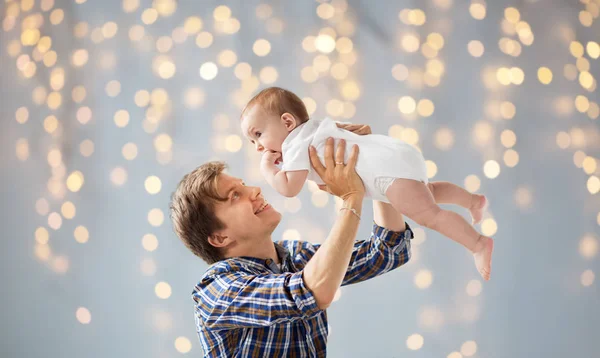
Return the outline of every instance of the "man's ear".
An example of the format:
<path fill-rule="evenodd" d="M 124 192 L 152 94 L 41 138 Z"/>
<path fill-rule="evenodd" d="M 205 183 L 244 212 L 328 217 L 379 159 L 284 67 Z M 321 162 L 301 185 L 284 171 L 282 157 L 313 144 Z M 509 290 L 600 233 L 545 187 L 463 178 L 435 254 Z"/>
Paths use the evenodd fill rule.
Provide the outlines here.
<path fill-rule="evenodd" d="M 281 115 L 281 119 L 285 126 L 289 133 L 290 132 L 296 128 L 298 124 L 295 118 L 292 114 L 285 112 L 287 113 L 285 113 Z"/>
<path fill-rule="evenodd" d="M 227 236 L 220 233 L 214 233 L 208 237 L 208 240 L 211 245 L 215 247 L 220 248 L 227 246 L 231 243 L 231 239 Z"/>

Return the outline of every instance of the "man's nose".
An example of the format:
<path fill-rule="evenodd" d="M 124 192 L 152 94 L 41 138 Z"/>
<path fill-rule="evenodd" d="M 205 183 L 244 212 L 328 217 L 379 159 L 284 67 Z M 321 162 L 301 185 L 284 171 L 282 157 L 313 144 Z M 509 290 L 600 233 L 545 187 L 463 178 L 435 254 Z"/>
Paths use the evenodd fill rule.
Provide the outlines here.
<path fill-rule="evenodd" d="M 249 187 L 250 191 L 250 195 L 253 201 L 254 200 L 255 200 L 261 196 L 261 189 L 258 187 Z"/>

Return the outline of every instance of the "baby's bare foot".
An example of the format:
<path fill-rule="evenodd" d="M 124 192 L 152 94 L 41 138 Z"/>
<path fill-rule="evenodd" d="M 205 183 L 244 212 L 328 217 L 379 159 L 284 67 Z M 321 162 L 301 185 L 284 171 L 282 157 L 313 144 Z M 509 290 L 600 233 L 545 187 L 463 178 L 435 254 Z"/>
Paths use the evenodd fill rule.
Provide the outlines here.
<path fill-rule="evenodd" d="M 480 223 L 482 219 L 484 211 L 487 207 L 488 202 L 486 196 L 478 194 L 473 194 L 472 206 L 469 210 L 472 217 L 472 225 Z"/>
<path fill-rule="evenodd" d="M 491 265 L 493 248 L 494 244 L 493 239 L 485 236 L 480 236 L 473 253 L 475 262 L 477 269 L 482 276 L 486 281 L 490 279 L 491 269 Z"/>

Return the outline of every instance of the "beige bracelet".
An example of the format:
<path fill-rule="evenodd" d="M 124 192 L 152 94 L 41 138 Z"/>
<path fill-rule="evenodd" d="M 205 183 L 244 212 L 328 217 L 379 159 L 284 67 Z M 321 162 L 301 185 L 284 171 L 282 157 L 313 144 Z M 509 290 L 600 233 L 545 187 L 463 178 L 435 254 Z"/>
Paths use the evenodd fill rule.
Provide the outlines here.
<path fill-rule="evenodd" d="M 346 209 L 344 210 L 348 210 L 351 211 L 354 215 L 358 217 L 359 221 L 361 218 L 361 217 L 354 208 L 349 208 L 344 206 L 339 209 L 340 211 Z"/>

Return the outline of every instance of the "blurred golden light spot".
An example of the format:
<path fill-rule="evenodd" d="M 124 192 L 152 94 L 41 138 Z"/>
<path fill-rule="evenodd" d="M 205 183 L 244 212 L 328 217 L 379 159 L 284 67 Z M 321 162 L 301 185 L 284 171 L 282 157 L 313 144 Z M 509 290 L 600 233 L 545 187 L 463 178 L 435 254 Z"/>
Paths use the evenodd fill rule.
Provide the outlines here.
<path fill-rule="evenodd" d="M 598 242 L 591 234 L 587 234 L 580 240 L 579 247 L 579 251 L 582 257 L 586 259 L 590 259 L 596 256 L 598 252 Z"/>
<path fill-rule="evenodd" d="M 250 78 L 252 74 L 252 68 L 248 63 L 244 62 L 240 62 L 235 66 L 234 73 L 236 77 L 240 80 L 242 80 Z"/>
<path fill-rule="evenodd" d="M 164 17 L 166 17 L 170 16 L 176 11 L 177 7 L 177 2 L 173 0 L 153 0 L 153 8 L 157 10 L 158 14 L 159 14 Z"/>
<path fill-rule="evenodd" d="M 587 187 L 588 191 L 592 194 L 595 194 L 599 192 L 600 190 L 600 180 L 598 177 L 594 176 L 590 176 L 590 177 L 587 182 Z"/>
<path fill-rule="evenodd" d="M 157 10 L 153 8 L 149 8 L 149 9 L 144 10 L 141 16 L 142 22 L 147 25 L 153 24 L 157 19 L 158 17 L 158 12 Z"/>
<path fill-rule="evenodd" d="M 318 78 L 318 73 L 313 67 L 307 66 L 308 67 L 304 67 L 301 71 L 301 77 L 304 82 L 311 83 L 315 82 Z"/>
<path fill-rule="evenodd" d="M 488 236 L 492 236 L 496 233 L 498 228 L 497 224 L 495 220 L 491 218 L 487 218 L 489 219 L 484 219 L 482 223 L 481 224 L 481 230 L 484 235 Z"/>
<path fill-rule="evenodd" d="M 61 106 L 62 102 L 62 97 L 60 93 L 58 92 L 52 92 L 48 95 L 47 99 L 47 103 L 49 108 L 52 109 L 56 109 Z"/>
<path fill-rule="evenodd" d="M 150 252 L 154 251 L 157 249 L 158 245 L 158 240 L 156 236 L 152 234 L 147 234 L 143 236 L 142 241 L 142 245 L 144 249 Z"/>
<path fill-rule="evenodd" d="M 203 64 L 202 64 L 199 72 L 201 77 L 205 80 L 210 80 L 214 79 L 217 75 L 218 73 L 218 69 L 216 65 L 212 62 L 207 62 Z"/>
<path fill-rule="evenodd" d="M 224 5 L 219 5 L 221 6 L 217 6 L 213 12 L 213 16 L 216 21 L 224 21 L 230 18 L 231 16 L 231 9 L 228 7 Z"/>
<path fill-rule="evenodd" d="M 113 37 L 117 34 L 118 29 L 118 25 L 114 22 L 110 21 L 110 22 L 105 23 L 102 28 L 102 33 L 105 39 L 109 39 Z"/>
<path fill-rule="evenodd" d="M 319 51 L 323 53 L 331 53 L 336 47 L 336 43 L 335 39 L 331 36 L 327 34 L 319 34 L 314 41 L 315 48 Z M 346 53 L 352 52 L 351 51 L 351 50 L 347 52 Z"/>
<path fill-rule="evenodd" d="M 316 11 L 318 16 L 323 19 L 328 19 L 332 18 L 335 14 L 335 8 L 330 4 L 326 3 L 322 3 L 317 7 Z"/>
<path fill-rule="evenodd" d="M 575 99 L 575 106 L 578 111 L 582 113 L 583 113 L 587 112 L 590 106 L 590 102 L 589 102 L 588 98 L 582 95 L 578 95 Z"/>
<path fill-rule="evenodd" d="M 268 55 L 271 50 L 271 45 L 269 41 L 265 39 L 259 39 L 254 42 L 253 47 L 253 52 L 258 56 L 263 57 L 267 55 Z"/>
<path fill-rule="evenodd" d="M 48 243 L 49 239 L 49 232 L 43 227 L 38 227 L 35 232 L 35 238 L 37 243 L 44 245 Z"/>
<path fill-rule="evenodd" d="M 510 70 L 510 74 L 512 83 L 518 85 L 522 84 L 524 80 L 524 74 L 523 70 L 517 67 L 512 67 Z"/>
<path fill-rule="evenodd" d="M 32 46 L 36 45 L 40 38 L 40 32 L 39 30 L 34 28 L 35 29 L 28 29 L 24 30 L 21 34 L 21 41 L 22 45 L 27 46 Z"/>
<path fill-rule="evenodd" d="M 79 49 L 74 52 L 72 56 L 72 64 L 77 67 L 80 67 L 84 65 L 88 62 L 88 51 L 84 49 Z"/>
<path fill-rule="evenodd" d="M 189 339 L 185 337 L 177 337 L 175 341 L 175 347 L 178 352 L 183 354 L 188 353 L 192 349 L 192 345 Z"/>
<path fill-rule="evenodd" d="M 272 16 L 273 11 L 271 5 L 267 4 L 259 4 L 256 9 L 256 14 L 257 18 L 264 20 Z"/>
<path fill-rule="evenodd" d="M 144 38 L 145 31 L 144 27 L 140 25 L 134 25 L 130 28 L 129 33 L 129 37 L 131 41 L 140 41 Z"/>
<path fill-rule="evenodd" d="M 538 70 L 538 78 L 541 83 L 546 85 L 549 84 L 552 80 L 552 73 L 550 69 L 546 67 L 540 67 Z"/>
<path fill-rule="evenodd" d="M 78 226 L 74 231 L 74 236 L 75 240 L 79 243 L 86 243 L 89 239 L 89 233 L 86 227 L 82 226 Z"/>
<path fill-rule="evenodd" d="M 116 80 L 113 80 L 108 82 L 105 88 L 105 90 L 108 96 L 113 98 L 117 96 L 121 91 L 121 86 L 120 82 Z"/>
<path fill-rule="evenodd" d="M 110 175 L 110 179 L 112 183 L 116 186 L 121 186 L 125 184 L 127 180 L 127 176 L 128 178 L 127 172 L 124 168 L 120 167 L 116 167 L 111 171 Z"/>
<path fill-rule="evenodd" d="M 583 160 L 582 165 L 583 168 L 585 173 L 589 175 L 593 174 L 596 171 L 597 167 L 597 163 L 595 159 L 592 157 L 588 156 Z"/>
<path fill-rule="evenodd" d="M 349 70 L 347 65 L 343 63 L 335 63 L 331 68 L 331 76 L 335 79 L 339 81 L 343 80 L 348 76 Z"/>
<path fill-rule="evenodd" d="M 236 53 L 231 50 L 222 50 L 218 55 L 218 59 L 217 61 L 221 66 L 226 67 L 232 67 L 237 61 L 237 57 Z"/>
<path fill-rule="evenodd" d="M 420 270 L 415 276 L 414 281 L 415 285 L 420 289 L 425 289 L 429 287 L 432 283 L 433 278 L 432 273 L 428 270 Z"/>
<path fill-rule="evenodd" d="M 130 116 L 127 110 L 119 110 L 115 113 L 114 117 L 114 121 L 117 127 L 121 128 L 125 127 L 129 123 L 130 117 Z"/>
<path fill-rule="evenodd" d="M 306 108 L 309 115 L 313 115 L 316 110 L 317 105 L 315 100 L 309 97 L 303 97 L 302 100 Z"/>
<path fill-rule="evenodd" d="M 275 67 L 269 66 L 265 66 L 267 67 L 262 68 L 259 74 L 260 79 L 263 83 L 268 84 L 272 84 L 277 81 L 278 75 L 278 73 Z"/>
<path fill-rule="evenodd" d="M 230 135 L 225 138 L 225 149 L 229 152 L 233 152 L 233 153 L 237 152 L 242 148 L 243 142 L 239 135 Z"/>
<path fill-rule="evenodd" d="M 171 295 L 171 288 L 169 284 L 165 282 L 160 282 L 155 285 L 155 293 L 158 298 L 164 299 L 168 299 Z"/>
<path fill-rule="evenodd" d="M 410 53 L 415 53 L 413 52 L 419 51 L 418 50 L 420 46 L 420 41 L 418 36 L 414 34 L 407 34 L 402 36 L 401 41 L 401 45 L 404 50 Z"/>
<path fill-rule="evenodd" d="M 568 133 L 562 131 L 557 134 L 556 138 L 556 142 L 559 147 L 559 148 L 564 149 L 568 148 L 570 145 L 571 139 Z"/>
<path fill-rule="evenodd" d="M 572 41 L 570 44 L 569 48 L 570 52 L 575 58 L 579 58 L 583 56 L 584 54 L 584 48 L 582 44 L 580 42 L 576 41 Z"/>
<path fill-rule="evenodd" d="M 442 326 L 444 322 L 444 318 L 442 312 L 438 309 L 434 307 L 428 307 L 421 309 L 418 315 L 418 320 L 421 327 L 432 329 L 438 329 Z"/>
<path fill-rule="evenodd" d="M 35 104 L 39 105 L 43 104 L 46 100 L 47 92 L 45 88 L 41 86 L 38 86 L 33 90 L 32 95 L 32 99 Z"/>
<path fill-rule="evenodd" d="M 336 42 L 336 48 L 338 52 L 343 53 L 350 53 L 353 49 L 353 44 L 352 40 L 346 37 L 340 37 Z"/>
<path fill-rule="evenodd" d="M 25 107 L 19 107 L 15 113 L 16 121 L 21 124 L 22 124 L 26 123 L 29 117 L 29 112 L 27 108 Z"/>
<path fill-rule="evenodd" d="M 442 35 L 434 32 L 435 33 L 430 33 L 427 37 L 426 41 L 430 46 L 436 50 L 439 50 L 443 48 L 445 43 L 444 39 Z"/>
<path fill-rule="evenodd" d="M 165 79 L 169 79 L 173 77 L 176 71 L 176 67 L 174 63 L 169 60 L 166 60 L 161 62 L 158 66 L 158 71 L 157 71 L 160 78 Z"/>
<path fill-rule="evenodd" d="M 418 350 L 423 347 L 424 341 L 423 337 L 419 334 L 413 334 L 408 337 L 406 343 L 407 347 L 411 350 Z"/>
<path fill-rule="evenodd" d="M 401 139 L 403 131 L 404 131 L 404 127 L 403 127 L 399 125 L 393 125 L 389 128 L 388 133 L 388 135 L 391 137 L 399 139 Z"/>
<path fill-rule="evenodd" d="M 506 148 L 510 148 L 514 146 L 516 143 L 517 137 L 516 139 L 516 134 L 511 130 L 506 129 L 508 130 L 504 130 L 501 134 L 501 142 Z"/>
<path fill-rule="evenodd" d="M 473 356 L 477 351 L 477 345 L 475 341 L 465 341 L 461 346 L 461 350 L 460 350 L 463 355 L 463 356 L 468 357 Z"/>
<path fill-rule="evenodd" d="M 470 281 L 469 281 L 466 287 L 466 292 L 469 296 L 474 297 L 479 295 L 482 291 L 482 286 L 481 281 L 477 280 L 472 280 Z"/>
<path fill-rule="evenodd" d="M 34 246 L 34 253 L 36 257 L 43 261 L 47 261 L 50 257 L 51 253 L 50 247 L 47 245 L 43 245 L 39 244 Z"/>
<path fill-rule="evenodd" d="M 586 27 L 590 27 L 592 25 L 593 21 L 593 17 L 591 13 L 587 11 L 580 11 L 579 16 L 579 20 L 582 25 Z"/>
<path fill-rule="evenodd" d="M 451 129 L 447 128 L 441 128 L 436 131 L 434 136 L 435 140 L 435 144 L 437 148 L 446 151 L 450 150 L 454 144 L 454 134 Z"/>
<path fill-rule="evenodd" d="M 449 358 L 463 358 L 462 354 L 460 352 L 456 352 L 456 351 L 451 353 L 446 357 Z"/>
<path fill-rule="evenodd" d="M 271 18 L 266 21 L 266 28 L 268 32 L 274 34 L 278 34 L 282 32 L 284 27 L 284 23 L 282 20 L 275 18 Z"/>
<path fill-rule="evenodd" d="M 74 36 L 77 38 L 84 38 L 88 33 L 89 29 L 89 25 L 85 22 L 81 22 L 77 24 L 76 24 L 74 28 Z"/>
<path fill-rule="evenodd" d="M 575 147 L 583 147 L 585 144 L 585 135 L 582 129 L 580 128 L 575 127 L 570 130 L 571 142 Z M 578 161 L 580 163 L 576 164 L 579 167 L 581 167 L 583 159 L 585 158 L 585 154 L 584 154 L 580 152 L 581 154 L 576 153 L 574 154 L 579 155 L 583 154 Z"/>
<path fill-rule="evenodd" d="M 425 162 L 426 166 L 427 176 L 429 179 L 434 178 L 437 173 L 437 166 L 434 162 L 430 160 L 426 160 Z"/>
<path fill-rule="evenodd" d="M 311 201 L 314 206 L 320 208 L 325 207 L 327 204 L 329 200 L 329 196 L 326 192 L 322 191 L 318 191 L 311 194 Z"/>
<path fill-rule="evenodd" d="M 500 110 L 501 116 L 505 119 L 511 119 L 515 116 L 516 112 L 516 108 L 514 104 L 508 101 L 503 101 L 500 106 Z"/>
<path fill-rule="evenodd" d="M 313 53 L 317 51 L 316 44 L 315 45 L 316 37 L 314 36 L 308 36 L 304 38 L 302 42 L 302 46 L 304 50 L 305 51 L 309 53 Z"/>
<path fill-rule="evenodd" d="M 584 271 L 581 276 L 580 279 L 581 283 L 584 287 L 588 287 L 592 285 L 594 281 L 595 277 L 595 275 L 593 271 L 588 269 L 589 270 Z"/>
<path fill-rule="evenodd" d="M 156 136 L 154 140 L 154 144 L 156 151 L 161 152 L 167 152 L 171 150 L 173 142 L 172 143 L 172 138 L 167 134 L 161 134 L 157 136 Z"/>
<path fill-rule="evenodd" d="M 595 119 L 599 117 L 600 115 L 600 107 L 596 102 L 592 102 L 587 112 L 588 117 L 591 119 Z"/>
<path fill-rule="evenodd" d="M 355 81 L 346 81 L 342 86 L 341 92 L 342 96 L 348 100 L 352 100 L 350 101 L 357 100 L 360 96 L 360 89 L 358 85 Z"/>
<path fill-rule="evenodd" d="M 69 190 L 73 192 L 77 192 L 80 190 L 84 183 L 84 178 L 83 174 L 79 171 L 73 171 L 69 176 L 66 183 Z"/>
<path fill-rule="evenodd" d="M 48 215 L 48 226 L 53 229 L 56 230 L 60 229 L 62 225 L 62 218 L 59 213 L 53 212 Z"/>
<path fill-rule="evenodd" d="M 302 205 L 301 201 L 298 197 L 294 197 L 292 198 L 285 198 L 284 203 L 284 207 L 286 211 L 291 213 L 295 213 L 299 211 Z"/>
<path fill-rule="evenodd" d="M 467 48 L 470 55 L 474 57 L 480 57 L 483 55 L 484 51 L 484 46 L 480 41 L 476 40 L 471 40 L 468 44 Z"/>
<path fill-rule="evenodd" d="M 352 52 L 345 54 L 341 54 L 339 55 L 339 59 L 344 63 L 349 66 L 351 66 L 355 64 L 357 60 L 357 55 L 355 51 L 352 51 Z"/>
<path fill-rule="evenodd" d="M 76 318 L 80 324 L 89 324 L 91 321 L 91 314 L 89 310 L 87 308 L 83 307 L 79 307 L 76 312 Z"/>
<path fill-rule="evenodd" d="M 122 148 L 122 153 L 123 157 L 127 160 L 133 160 L 137 157 L 138 151 L 136 144 L 132 143 L 126 143 Z"/>
<path fill-rule="evenodd" d="M 140 0 L 123 0 L 122 8 L 125 13 L 131 13 L 135 11 L 139 8 L 140 4 Z"/>
<path fill-rule="evenodd" d="M 343 106 L 343 110 L 342 117 L 346 119 L 350 119 L 351 118 L 355 115 L 356 111 L 356 106 L 351 102 L 345 102 Z"/>
<path fill-rule="evenodd" d="M 145 188 L 148 193 L 153 195 L 159 193 L 161 189 L 162 184 L 160 179 L 156 176 L 150 176 L 148 177 L 147 177 L 144 184 Z"/>
<path fill-rule="evenodd" d="M 196 45 L 201 48 L 208 48 L 213 42 L 213 36 L 211 33 L 207 32 L 202 32 L 197 35 L 196 40 Z"/>
<path fill-rule="evenodd" d="M 48 214 L 49 210 L 49 205 L 48 201 L 44 198 L 41 198 L 37 200 L 35 205 L 36 211 L 38 214 L 44 216 Z"/>
<path fill-rule="evenodd" d="M 581 57 L 576 60 L 576 68 L 580 71 L 589 71 L 590 69 L 590 61 L 583 57 Z"/>
<path fill-rule="evenodd" d="M 55 1 L 53 0 L 42 0 L 40 6 L 41 10 L 45 12 L 49 11 L 50 10 L 54 7 L 55 3 Z"/>
<path fill-rule="evenodd" d="M 401 113 L 406 114 L 410 114 L 416 111 L 416 100 L 409 96 L 404 96 L 399 99 L 398 104 L 398 108 Z"/>
<path fill-rule="evenodd" d="M 185 91 L 184 96 L 184 103 L 188 109 L 196 109 L 204 104 L 205 97 L 205 93 L 199 88 L 190 88 Z"/>
<path fill-rule="evenodd" d="M 64 202 L 61 207 L 61 212 L 63 216 L 67 219 L 73 219 L 76 214 L 76 210 L 75 206 L 72 202 L 68 201 Z"/>
<path fill-rule="evenodd" d="M 587 89 L 593 88 L 592 87 L 594 83 L 594 79 L 592 75 L 588 72 L 584 71 L 579 74 L 579 81 L 582 87 L 583 87 Z"/>
<path fill-rule="evenodd" d="M 519 157 L 518 152 L 512 149 L 508 149 L 504 154 L 503 159 L 505 163 L 508 167 L 514 167 L 518 164 L 519 160 Z"/>
<path fill-rule="evenodd" d="M 203 24 L 201 19 L 199 17 L 195 16 L 191 16 L 186 19 L 183 26 L 184 30 L 187 34 L 195 34 L 199 32 L 202 28 Z"/>
<path fill-rule="evenodd" d="M 48 162 L 51 167 L 59 167 L 62 162 L 62 156 L 60 150 L 56 149 L 53 149 L 49 151 L 47 158 Z"/>
<path fill-rule="evenodd" d="M 586 154 L 583 152 L 579 150 L 575 152 L 573 157 L 574 163 L 578 168 L 582 168 L 583 164 L 583 160 L 586 158 Z M 573 134 L 571 137 L 573 138 Z"/>
<path fill-rule="evenodd" d="M 505 18 L 511 23 L 515 24 L 519 22 L 520 18 L 520 14 L 518 10 L 513 7 L 509 7 L 504 10 Z"/>
<path fill-rule="evenodd" d="M 405 65 L 401 64 L 397 64 L 393 66 L 392 71 L 392 75 L 395 79 L 399 81 L 403 81 L 407 79 L 409 75 L 409 71 L 407 67 Z"/>
<path fill-rule="evenodd" d="M 50 21 L 53 25 L 57 25 L 61 23 L 63 21 L 64 17 L 64 11 L 61 9 L 56 9 L 52 11 L 50 15 Z"/>
<path fill-rule="evenodd" d="M 590 58 L 597 59 L 600 57 L 600 45 L 596 42 L 591 41 L 587 43 L 586 48 L 587 51 Z"/>
<path fill-rule="evenodd" d="M 486 8 L 484 4 L 478 3 L 472 3 L 469 8 L 469 11 L 472 17 L 477 20 L 482 20 L 485 18 L 486 14 Z"/>
<path fill-rule="evenodd" d="M 140 265 L 140 269 L 143 275 L 148 276 L 152 276 L 156 273 L 157 269 L 155 261 L 151 258 L 146 258 L 144 259 L 143 259 Z"/>
<path fill-rule="evenodd" d="M 171 37 L 165 36 L 161 36 L 156 42 L 156 48 L 159 52 L 164 53 L 170 51 L 173 45 L 173 41 Z"/>
<path fill-rule="evenodd" d="M 21 51 L 21 43 L 17 40 L 12 40 L 7 47 L 7 53 L 12 57 L 16 57 Z"/>
<path fill-rule="evenodd" d="M 418 114 L 424 117 L 428 117 L 432 115 L 434 111 L 434 105 L 432 101 L 428 99 L 423 99 L 419 101 L 417 105 L 417 110 Z"/>
<path fill-rule="evenodd" d="M 326 111 L 329 115 L 334 116 L 340 116 L 343 112 L 343 102 L 341 101 L 336 99 L 332 99 L 327 102 L 326 107 Z"/>
<path fill-rule="evenodd" d="M 89 157 L 93 154 L 94 150 L 94 144 L 91 140 L 87 139 L 80 143 L 80 153 L 85 157 Z"/>
<path fill-rule="evenodd" d="M 81 103 L 84 99 L 85 100 L 87 93 L 86 94 L 86 89 L 82 86 L 76 86 L 72 91 L 72 97 L 73 101 L 77 103 Z"/>
<path fill-rule="evenodd" d="M 331 63 L 330 59 L 325 55 L 317 55 L 313 60 L 313 68 L 317 71 L 321 72 L 325 72 L 329 70 Z"/>
<path fill-rule="evenodd" d="M 52 44 L 52 40 L 50 37 L 46 36 L 45 36 L 41 38 L 37 44 L 37 50 L 42 54 L 43 54 L 49 50 L 51 48 Z"/>
<path fill-rule="evenodd" d="M 530 190 L 524 187 L 521 187 L 516 190 L 515 195 L 515 201 L 517 205 L 518 206 L 524 209 L 530 207 L 532 203 L 533 199 L 532 194 Z"/>
<path fill-rule="evenodd" d="M 572 64 L 568 64 L 564 66 L 564 70 L 563 73 L 566 79 L 573 81 L 576 79 L 577 79 L 578 73 L 576 66 Z"/>
<path fill-rule="evenodd" d="M 493 179 L 497 177 L 500 173 L 500 167 L 498 163 L 494 160 L 489 160 L 485 162 L 484 167 L 484 172 L 487 178 Z"/>
<path fill-rule="evenodd" d="M 289 229 L 285 230 L 282 236 L 283 241 L 284 240 L 295 241 L 301 240 L 301 236 L 299 232 L 297 230 L 293 229 Z"/>
<path fill-rule="evenodd" d="M 493 136 L 493 128 L 491 124 L 485 121 L 478 121 L 475 125 L 473 131 L 473 139 L 475 143 L 480 146 L 484 146 L 489 143 Z"/>
<path fill-rule="evenodd" d="M 400 139 L 414 146 L 416 146 L 419 140 L 419 136 L 417 131 L 415 129 L 411 128 L 406 128 L 402 131 Z"/>

